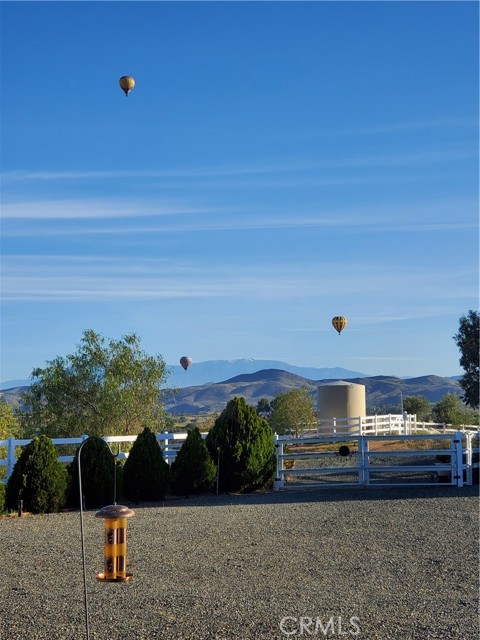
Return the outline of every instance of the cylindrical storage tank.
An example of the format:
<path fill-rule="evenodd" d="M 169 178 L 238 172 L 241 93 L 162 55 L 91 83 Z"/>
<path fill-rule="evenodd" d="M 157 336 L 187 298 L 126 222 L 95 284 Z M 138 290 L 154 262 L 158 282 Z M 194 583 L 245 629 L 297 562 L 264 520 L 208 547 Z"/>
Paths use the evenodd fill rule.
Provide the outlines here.
<path fill-rule="evenodd" d="M 358 433 L 359 428 L 358 421 L 353 419 L 366 415 L 366 391 L 365 385 L 352 383 L 345 381 L 337 381 L 339 382 L 326 383 L 318 387 L 318 414 L 320 423 L 319 432 L 323 435 L 346 434 L 350 434 Z M 338 419 L 338 424 L 335 426 L 333 418 Z M 345 418 L 352 418 L 351 422 L 344 421 Z"/>

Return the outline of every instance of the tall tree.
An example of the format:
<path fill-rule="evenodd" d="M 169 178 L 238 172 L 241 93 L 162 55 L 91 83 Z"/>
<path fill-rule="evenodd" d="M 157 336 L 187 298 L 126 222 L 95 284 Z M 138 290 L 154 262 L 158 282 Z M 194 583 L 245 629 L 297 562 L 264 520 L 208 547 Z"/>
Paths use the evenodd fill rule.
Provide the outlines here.
<path fill-rule="evenodd" d="M 14 412 L 14 411 L 8 403 L 2 400 L 0 403 L 0 440 L 4 440 L 10 437 L 15 437 L 19 431 L 19 424 Z M 6 466 L 0 466 L 0 480 L 6 477 Z M 5 458 L 6 456 L 6 447 L 0 447 L 0 457 Z"/>
<path fill-rule="evenodd" d="M 271 406 L 270 401 L 266 398 L 264 397 L 259 399 L 256 406 L 256 410 L 259 415 L 266 414 L 270 414 L 271 410 Z"/>
<path fill-rule="evenodd" d="M 422 396 L 409 396 L 404 399 L 403 404 L 404 409 L 408 414 L 415 415 L 421 420 L 426 420 L 431 412 L 430 402 L 426 397 Z"/>
<path fill-rule="evenodd" d="M 465 372 L 464 376 L 460 379 L 460 384 L 464 392 L 463 399 L 466 404 L 474 409 L 479 407 L 480 383 L 479 369 L 480 362 L 479 341 L 480 321 L 479 312 L 471 310 L 460 318 L 460 324 L 458 333 L 453 337 L 461 352 L 460 363 Z"/>
<path fill-rule="evenodd" d="M 432 417 L 435 422 L 450 424 L 453 426 L 460 426 L 460 425 L 469 423 L 469 413 L 462 404 L 461 399 L 456 395 L 452 393 L 448 393 L 437 403 L 436 403 L 432 411 Z"/>
<path fill-rule="evenodd" d="M 316 422 L 313 399 L 305 387 L 300 389 L 295 389 L 279 395 L 271 403 L 272 409 L 272 413 L 269 421 L 273 431 L 279 434 L 293 433 L 298 436 L 301 431 L 311 428 Z"/>
<path fill-rule="evenodd" d="M 33 436 L 41 433 L 53 437 L 87 435 L 127 435 L 139 433 L 146 425 L 157 431 L 162 428 L 164 411 L 159 399 L 160 387 L 165 381 L 167 374 L 165 362 L 160 355 L 149 356 L 141 348 L 139 339 L 135 333 L 124 336 L 119 340 L 108 340 L 91 330 L 86 330 L 75 354 L 62 357 L 58 356 L 44 368 L 35 368 L 31 375 L 33 382 L 31 386 L 23 395 L 22 400 L 25 410 L 19 417 L 25 436 Z"/>
<path fill-rule="evenodd" d="M 3 440 L 13 436 L 17 435 L 19 428 L 18 420 L 11 406 L 6 402 L 0 399 L 0 440 Z"/>

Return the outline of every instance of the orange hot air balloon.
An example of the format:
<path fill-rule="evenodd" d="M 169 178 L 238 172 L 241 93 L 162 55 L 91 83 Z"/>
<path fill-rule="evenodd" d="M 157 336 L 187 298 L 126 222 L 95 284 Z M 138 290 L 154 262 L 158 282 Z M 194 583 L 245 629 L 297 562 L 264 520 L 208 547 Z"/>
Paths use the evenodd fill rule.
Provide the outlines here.
<path fill-rule="evenodd" d="M 192 359 L 191 358 L 187 356 L 184 356 L 180 358 L 180 362 L 181 366 L 184 368 L 185 372 L 192 363 Z"/>
<path fill-rule="evenodd" d="M 347 324 L 347 318 L 343 316 L 334 316 L 332 320 L 332 324 L 333 326 L 337 331 L 339 335 L 343 330 Z"/>
<path fill-rule="evenodd" d="M 133 77 L 129 76 L 122 76 L 119 80 L 119 84 L 121 88 L 124 92 L 126 96 L 127 96 L 134 87 L 135 85 L 135 81 Z"/>

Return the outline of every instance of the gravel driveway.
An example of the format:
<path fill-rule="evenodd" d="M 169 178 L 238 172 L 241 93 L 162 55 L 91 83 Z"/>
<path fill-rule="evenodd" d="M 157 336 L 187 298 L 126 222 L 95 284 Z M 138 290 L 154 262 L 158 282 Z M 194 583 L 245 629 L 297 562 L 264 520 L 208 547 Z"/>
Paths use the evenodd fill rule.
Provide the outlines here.
<path fill-rule="evenodd" d="M 341 637 L 368 640 L 465 640 L 478 637 L 478 487 L 439 487 L 428 488 L 337 488 L 169 500 L 162 504 L 133 506 L 136 515 L 128 522 L 128 570 L 134 575 L 131 583 L 98 583 L 94 576 L 103 569 L 103 522 L 90 510 L 84 516 L 91 640 L 177 640 L 321 638 Z M 0 638 L 4 640 L 70 640 L 86 638 L 79 512 L 0 519 Z"/>

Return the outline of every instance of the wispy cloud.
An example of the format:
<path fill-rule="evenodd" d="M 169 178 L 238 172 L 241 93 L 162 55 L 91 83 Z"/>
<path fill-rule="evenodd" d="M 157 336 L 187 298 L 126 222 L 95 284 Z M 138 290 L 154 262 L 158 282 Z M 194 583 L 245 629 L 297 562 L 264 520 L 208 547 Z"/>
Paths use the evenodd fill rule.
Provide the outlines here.
<path fill-rule="evenodd" d="M 97 220 L 107 218 L 135 218 L 147 216 L 172 216 L 188 214 L 198 214 L 205 213 L 206 209 L 197 207 L 180 206 L 174 204 L 150 202 L 134 200 L 129 201 L 112 198 L 97 199 L 69 199 L 4 203 L 2 207 L 2 219 L 41 219 L 45 220 L 52 219 L 93 219 Z M 208 211 L 212 211 L 211 207 Z"/>
<path fill-rule="evenodd" d="M 121 258 L 70 256 L 27 256 L 5 256 L 2 295 L 4 301 L 50 301 L 73 300 L 77 301 L 215 297 L 283 300 L 305 298 L 319 302 L 326 297 L 333 299 L 339 297 L 358 307 L 357 314 L 359 323 L 371 323 L 370 315 L 362 319 L 360 309 L 368 310 L 369 300 L 382 298 L 382 312 L 377 309 L 376 322 L 404 318 L 430 313 L 433 302 L 438 306 L 437 313 L 454 299 L 462 299 L 475 296 L 475 285 L 470 274 L 445 269 L 440 275 L 438 268 L 424 269 L 419 273 L 415 265 L 385 264 L 380 271 L 377 264 L 359 263 L 355 265 L 315 264 L 310 260 L 290 266 L 279 262 L 267 265 L 256 262 L 246 265 L 242 262 L 225 264 L 222 269 L 202 261 L 137 257 Z"/>
<path fill-rule="evenodd" d="M 122 301 L 150 300 L 172 298 L 210 298 L 257 297 L 284 298 L 288 291 L 287 297 L 309 294 L 311 288 L 309 283 L 303 283 L 294 277 L 281 281 L 276 274 L 232 273 L 233 272 L 219 274 L 199 269 L 191 270 L 183 275 L 174 270 L 150 266 L 133 273 L 127 264 L 104 268 L 91 266 L 83 269 L 73 268 L 66 263 L 59 262 L 60 272 L 50 269 L 45 270 L 40 266 L 29 273 L 11 273 L 3 279 L 2 296 L 4 301 L 29 301 L 33 302 L 56 301 Z"/>
<path fill-rule="evenodd" d="M 415 120 L 381 123 L 371 126 L 352 128 L 347 128 L 343 133 L 352 134 L 361 134 L 390 133 L 437 129 L 450 129 L 467 128 L 478 129 L 478 117 L 453 117 L 447 116 L 427 119 L 423 120 Z"/>
<path fill-rule="evenodd" d="M 311 161 L 290 159 L 286 162 L 281 162 L 268 160 L 247 162 L 240 165 L 207 166 L 195 167 L 181 167 L 174 169 L 155 169 L 101 170 L 95 171 L 75 170 L 59 171 L 55 170 L 29 171 L 9 171 L 1 173 L 1 178 L 4 183 L 10 183 L 30 181 L 44 181 L 135 179 L 153 180 L 164 179 L 179 179 L 198 178 L 203 180 L 230 177 L 258 176 L 329 170 L 336 169 L 424 165 L 456 162 L 475 157 L 479 152 L 473 144 L 464 148 L 413 151 L 388 154 L 368 154 L 329 158 L 323 160 L 313 159 Z"/>
<path fill-rule="evenodd" d="M 411 232 L 450 231 L 477 228 L 477 203 L 472 200 L 459 200 L 435 202 L 418 202 L 401 205 L 354 206 L 339 208 L 323 205 L 316 209 L 304 206 L 299 209 L 278 205 L 250 206 L 220 205 L 197 207 L 181 202 L 159 202 L 155 200 L 77 199 L 70 199 L 7 203 L 2 206 L 3 235 L 19 237 L 73 235 L 123 235 L 128 234 L 147 235 L 170 232 L 180 233 L 244 230 L 305 228 L 347 228 L 351 230 L 368 228 L 372 232 L 398 231 Z M 24 220 L 30 220 L 33 224 L 25 225 Z M 115 225 L 107 222 L 115 219 Z"/>

